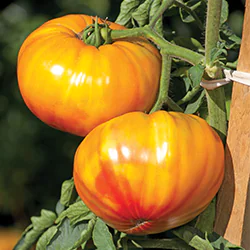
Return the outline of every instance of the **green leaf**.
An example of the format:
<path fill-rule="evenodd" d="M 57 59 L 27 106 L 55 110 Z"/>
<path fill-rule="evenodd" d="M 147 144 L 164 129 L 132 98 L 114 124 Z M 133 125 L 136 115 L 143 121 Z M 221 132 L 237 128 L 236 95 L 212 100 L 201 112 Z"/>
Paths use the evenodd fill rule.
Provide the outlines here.
<path fill-rule="evenodd" d="M 197 235 L 196 235 L 190 240 L 189 245 L 191 246 L 198 250 L 202 249 L 205 250 L 214 250 L 213 246 L 212 246 L 208 240 L 204 239 L 203 239 Z"/>
<path fill-rule="evenodd" d="M 236 35 L 232 30 L 227 23 L 225 23 L 221 26 L 221 30 L 220 34 L 222 42 L 226 43 L 225 44 L 225 48 L 228 49 L 239 49 L 239 48 L 241 44 L 241 38 Z"/>
<path fill-rule="evenodd" d="M 115 22 L 121 25 L 125 26 L 129 28 L 133 26 L 132 23 L 131 18 L 132 20 L 132 13 L 138 8 L 142 1 L 140 0 L 123 0 L 121 4 L 120 11 L 120 12 Z"/>
<path fill-rule="evenodd" d="M 132 12 L 132 17 L 137 23 L 140 27 L 146 25 L 149 21 L 149 10 L 153 2 L 153 0 L 146 0 L 145 2 L 140 5 L 139 6 L 136 11 Z"/>
<path fill-rule="evenodd" d="M 41 216 L 37 217 L 35 216 L 31 217 L 32 225 L 33 225 L 33 229 L 36 230 L 41 231 L 49 227 L 54 224 L 55 221 L 57 216 L 56 215 L 54 212 L 48 210 L 42 209 L 41 212 Z"/>
<path fill-rule="evenodd" d="M 78 243 L 82 236 L 82 232 L 86 233 L 85 232 L 85 230 L 88 230 L 88 224 L 86 223 L 80 223 L 73 226 L 70 225 L 70 221 L 66 218 L 60 225 L 58 228 L 58 230 L 51 240 L 49 244 L 47 246 L 46 250 L 72 250 L 76 250 L 75 245 L 77 243 Z"/>
<path fill-rule="evenodd" d="M 107 226 L 102 220 L 98 218 L 93 231 L 93 238 L 94 244 L 97 248 L 97 250 L 116 250 L 116 248 L 113 241 L 112 235 L 109 231 L 108 227 Z"/>
<path fill-rule="evenodd" d="M 227 54 L 227 50 L 225 48 L 225 43 L 223 42 L 218 42 L 217 47 L 216 47 L 211 50 L 210 58 L 210 62 L 211 60 L 212 64 L 216 64 L 214 63 L 220 60 L 220 57 L 228 55 Z"/>
<path fill-rule="evenodd" d="M 56 221 L 56 223 L 59 223 L 67 217 L 70 221 L 71 225 L 75 225 L 75 224 L 84 220 L 88 220 L 92 219 L 95 215 L 91 212 L 83 202 L 81 200 L 69 206 L 68 209 L 64 210 L 59 216 Z"/>
<path fill-rule="evenodd" d="M 56 215 L 53 211 L 46 210 L 42 209 L 44 210 L 41 210 L 41 216 L 39 217 L 31 217 L 32 225 L 31 225 L 26 229 L 21 238 L 15 247 L 14 250 L 29 250 L 31 247 L 38 239 L 46 229 L 53 225 L 56 219 Z"/>
<path fill-rule="evenodd" d="M 53 226 L 49 228 L 48 229 L 48 230 L 44 232 L 40 238 L 39 239 L 36 245 L 36 250 L 42 250 L 46 249 L 46 248 L 49 244 L 54 236 L 57 232 L 58 231 L 57 226 Z"/>
<path fill-rule="evenodd" d="M 189 37 L 176 36 L 175 38 L 174 36 L 173 42 L 178 45 L 192 50 L 199 51 L 204 51 L 204 49 L 201 43 L 197 40 L 195 38 Z"/>
<path fill-rule="evenodd" d="M 181 6 L 179 9 L 179 13 L 181 18 L 184 23 L 190 23 L 198 20 L 199 17 L 197 16 L 196 12 L 203 16 L 205 16 L 201 14 L 205 11 L 204 7 L 207 5 L 202 1 L 198 0 L 190 0 L 186 2 L 185 3 L 181 1 L 177 1 L 177 5 Z"/>
<path fill-rule="evenodd" d="M 201 82 L 204 71 L 204 67 L 201 65 L 196 65 L 192 67 L 188 70 L 188 75 L 191 81 L 191 84 L 193 88 L 200 85 L 200 81 Z"/>
<path fill-rule="evenodd" d="M 89 221 L 87 227 L 87 229 L 82 231 L 80 237 L 75 243 L 73 247 L 73 248 L 77 248 L 81 246 L 85 246 L 85 245 L 90 238 L 91 238 L 94 226 L 95 226 L 96 221 L 96 217 L 95 217 Z"/>
<path fill-rule="evenodd" d="M 207 239 L 211 242 L 211 244 L 214 248 L 219 250 L 222 249 L 226 250 L 235 249 L 244 250 L 244 248 L 237 246 L 229 242 L 221 236 L 214 232 L 211 234 L 207 235 Z"/>
<path fill-rule="evenodd" d="M 226 22 L 228 18 L 229 10 L 229 6 L 227 1 L 226 0 L 222 0 L 222 4 L 221 17 L 220 23 L 222 24 Z"/>
<path fill-rule="evenodd" d="M 152 3 L 151 7 L 149 11 L 149 21 L 151 21 L 151 20 L 155 15 L 161 5 L 162 1 L 160 0 L 154 0 Z M 156 23 L 154 28 L 156 32 L 162 36 L 163 36 L 163 20 L 161 17 Z"/>
<path fill-rule="evenodd" d="M 189 114 L 194 114 L 199 108 L 202 104 L 204 100 L 205 92 L 204 90 L 200 92 L 192 102 L 189 102 L 189 103 L 186 108 L 184 113 Z"/>
<path fill-rule="evenodd" d="M 214 232 L 210 234 L 205 233 L 205 234 L 200 231 L 197 229 L 188 225 L 185 225 L 171 231 L 178 237 L 183 240 L 195 249 L 200 250 L 214 250 L 214 249 L 218 250 L 225 249 L 223 250 L 238 249 L 244 249 L 242 248 L 232 244 L 226 240 L 222 237 L 215 233 Z"/>
<path fill-rule="evenodd" d="M 59 200 L 56 205 L 56 206 L 55 210 L 57 215 L 59 215 L 64 211 L 66 207 L 65 206 L 61 204 L 60 200 Z"/>
<path fill-rule="evenodd" d="M 70 204 L 72 200 L 72 196 L 74 196 L 75 192 L 75 190 L 73 178 L 72 179 L 64 181 L 62 185 L 61 191 L 60 202 L 61 204 L 65 206 L 69 206 L 69 204 Z"/>
<path fill-rule="evenodd" d="M 213 232 L 213 228 L 215 216 L 216 204 L 216 198 L 214 198 L 207 208 L 199 215 L 197 220 L 196 223 L 195 227 L 200 230 L 200 231 L 204 233 L 206 232 L 211 233 Z"/>

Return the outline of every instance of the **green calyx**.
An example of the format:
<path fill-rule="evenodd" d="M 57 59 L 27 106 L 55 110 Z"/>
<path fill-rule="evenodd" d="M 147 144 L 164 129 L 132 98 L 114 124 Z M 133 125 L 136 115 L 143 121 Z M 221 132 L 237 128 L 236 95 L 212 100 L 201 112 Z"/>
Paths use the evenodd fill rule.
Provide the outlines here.
<path fill-rule="evenodd" d="M 98 18 L 96 17 L 94 21 L 93 19 L 93 24 L 89 25 L 85 28 L 81 34 L 81 38 L 86 44 L 94 46 L 97 48 L 102 45 L 106 44 L 110 44 L 112 43 L 111 34 L 111 30 L 106 20 L 102 23 L 98 23 Z"/>

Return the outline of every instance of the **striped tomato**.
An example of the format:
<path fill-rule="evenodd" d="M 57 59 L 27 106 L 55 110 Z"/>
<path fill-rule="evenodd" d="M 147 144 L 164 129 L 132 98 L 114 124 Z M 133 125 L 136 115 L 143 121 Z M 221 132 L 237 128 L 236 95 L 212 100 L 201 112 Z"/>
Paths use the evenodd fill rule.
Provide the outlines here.
<path fill-rule="evenodd" d="M 206 121 L 196 116 L 173 112 L 158 111 L 149 115 L 139 112 L 132 112 L 113 119 L 97 127 L 82 141 L 75 154 L 74 167 L 74 179 L 77 191 L 82 200 L 94 213 L 105 221 L 110 226 L 129 234 L 149 234 L 158 233 L 181 225 L 193 219 L 206 208 L 220 187 L 224 173 L 224 147 L 217 133 L 208 125 Z"/>

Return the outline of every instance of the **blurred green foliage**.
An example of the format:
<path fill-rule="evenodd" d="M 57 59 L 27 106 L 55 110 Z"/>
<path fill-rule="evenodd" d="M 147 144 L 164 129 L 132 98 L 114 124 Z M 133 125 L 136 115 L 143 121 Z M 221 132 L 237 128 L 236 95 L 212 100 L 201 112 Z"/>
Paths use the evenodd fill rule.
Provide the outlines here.
<path fill-rule="evenodd" d="M 71 13 L 82 13 L 101 16 L 103 18 L 108 17 L 112 22 L 118 16 L 121 0 L 58 0 L 44 1 L 18 0 L 11 2 L 1 9 L 0 16 L 0 134 L 0 226 L 15 223 L 22 227 L 26 225 L 30 216 L 39 213 L 41 208 L 53 209 L 60 194 L 60 187 L 63 180 L 71 178 L 74 153 L 82 138 L 58 131 L 45 125 L 32 114 L 25 105 L 20 95 L 17 82 L 16 73 L 17 54 L 22 43 L 28 34 L 44 22 L 52 18 Z M 200 34 L 200 30 L 191 26 L 187 28 L 177 17 L 168 17 L 164 22 L 167 27 L 166 33 L 195 37 Z M 230 9 L 229 23 L 236 34 L 241 35 L 243 16 L 243 1 L 234 1 L 229 1 Z"/>

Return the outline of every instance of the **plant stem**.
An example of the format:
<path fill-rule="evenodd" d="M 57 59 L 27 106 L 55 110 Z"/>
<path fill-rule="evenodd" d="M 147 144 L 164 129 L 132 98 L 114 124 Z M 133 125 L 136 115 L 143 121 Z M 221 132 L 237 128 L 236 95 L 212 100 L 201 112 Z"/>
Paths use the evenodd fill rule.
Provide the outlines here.
<path fill-rule="evenodd" d="M 166 9 L 167 9 L 176 1 L 174 0 L 163 0 L 161 6 L 155 14 L 153 18 L 151 20 L 149 24 L 150 28 L 153 29 L 159 19 L 163 17 L 162 16 Z"/>
<path fill-rule="evenodd" d="M 213 62 L 211 60 L 211 55 L 213 48 L 217 47 L 217 43 L 219 40 L 219 36 L 220 20 L 221 16 L 222 0 L 208 0 L 208 4 L 206 24 L 206 31 L 205 38 L 206 36 L 205 43 L 205 65 L 209 67 L 212 67 Z"/>
<path fill-rule="evenodd" d="M 208 4 L 206 25 L 205 46 L 205 59 L 206 71 L 209 77 L 209 72 L 214 72 L 210 75 L 214 78 L 218 78 L 222 77 L 221 69 L 211 60 L 211 56 L 213 49 L 217 47 L 217 44 L 219 40 L 219 35 L 221 12 L 222 4 L 222 0 L 208 0 Z M 208 108 L 208 121 L 210 125 L 215 129 L 225 144 L 226 133 L 227 129 L 227 120 L 225 100 L 225 95 L 224 88 L 220 87 L 220 88 L 210 91 L 206 89 L 206 93 Z M 201 225 L 206 225 L 206 216 L 202 216 L 201 219 L 202 221 L 199 222 L 201 230 L 208 230 Z M 202 213 L 207 213 L 207 209 L 215 210 L 215 202 L 210 204 L 210 208 L 208 208 Z M 215 216 L 213 216 L 212 220 L 214 223 Z M 210 224 L 213 224 L 210 217 Z"/>
<path fill-rule="evenodd" d="M 181 105 L 191 100 L 192 100 L 192 99 L 201 89 L 201 88 L 199 85 L 195 87 L 190 91 L 188 91 L 186 95 L 180 100 L 176 103 L 179 105 Z"/>
<path fill-rule="evenodd" d="M 112 30 L 111 32 L 111 36 L 113 40 L 118 39 L 130 37 L 136 37 L 143 36 L 148 39 L 155 43 L 155 44 L 159 46 L 164 54 L 168 54 L 169 56 L 181 59 L 193 65 L 196 65 L 202 62 L 204 58 L 203 55 L 202 55 L 191 50 L 174 44 L 172 44 L 156 33 L 147 25 L 143 27 L 124 30 Z"/>
<path fill-rule="evenodd" d="M 212 64 L 214 63 L 210 60 L 212 51 L 216 46 L 219 39 L 220 18 L 221 14 L 222 0 L 208 0 L 207 18 L 206 23 L 205 52 L 205 56 L 206 70 L 208 74 L 211 68 L 216 68 L 217 72 L 213 75 L 218 77 L 218 78 L 222 77 L 220 68 Z M 225 94 L 223 88 L 219 88 L 211 91 L 206 91 L 206 95 L 208 104 L 208 115 L 209 113 L 208 121 L 211 126 L 216 130 L 221 137 L 224 142 L 225 140 L 227 125 L 226 111 L 225 100 Z"/>
<path fill-rule="evenodd" d="M 162 51 L 161 50 L 162 59 L 162 66 L 160 82 L 159 91 L 157 100 L 154 105 L 150 112 L 151 113 L 161 109 L 164 103 L 166 103 L 168 98 L 168 94 L 169 86 L 171 71 L 171 61 L 172 61 L 169 55 L 165 54 L 162 53 Z"/>
<path fill-rule="evenodd" d="M 180 112 L 182 112 L 183 114 L 184 111 L 180 106 L 169 97 L 168 98 L 166 103 L 169 109 L 173 111 Z"/>

